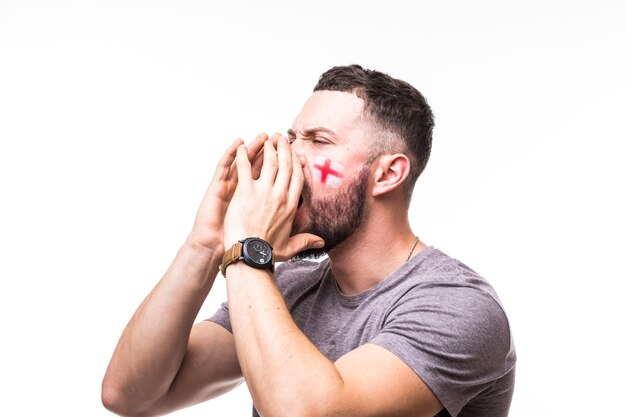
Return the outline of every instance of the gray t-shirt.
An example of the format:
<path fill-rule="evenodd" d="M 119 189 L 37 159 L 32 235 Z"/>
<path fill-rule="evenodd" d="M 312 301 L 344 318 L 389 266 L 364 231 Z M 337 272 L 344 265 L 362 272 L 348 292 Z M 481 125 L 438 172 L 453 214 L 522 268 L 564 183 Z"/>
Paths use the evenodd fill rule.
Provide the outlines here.
<path fill-rule="evenodd" d="M 488 417 L 507 417 L 513 392 L 516 356 L 507 318 L 493 288 L 470 268 L 432 247 L 427 247 L 381 282 L 363 293 L 352 296 L 343 295 L 335 282 L 328 259 L 321 262 L 299 261 L 283 263 L 276 268 L 275 279 L 295 322 L 316 347 L 333 362 L 345 354 L 366 343 L 372 343 L 387 349 L 404 361 L 421 378 L 443 405 L 445 409 L 437 416 Z M 226 302 L 211 319 L 232 332 Z"/>

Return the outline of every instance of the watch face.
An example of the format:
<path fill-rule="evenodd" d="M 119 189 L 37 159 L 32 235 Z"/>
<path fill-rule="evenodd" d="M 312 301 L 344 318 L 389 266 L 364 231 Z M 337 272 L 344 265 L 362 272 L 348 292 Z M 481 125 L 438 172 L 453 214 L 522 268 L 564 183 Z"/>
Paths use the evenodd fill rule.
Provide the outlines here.
<path fill-rule="evenodd" d="M 266 265 L 271 264 L 272 260 L 272 250 L 270 246 L 265 241 L 256 238 L 246 239 L 243 246 L 244 258 L 248 260 L 252 263 L 252 266 L 262 267 Z"/>

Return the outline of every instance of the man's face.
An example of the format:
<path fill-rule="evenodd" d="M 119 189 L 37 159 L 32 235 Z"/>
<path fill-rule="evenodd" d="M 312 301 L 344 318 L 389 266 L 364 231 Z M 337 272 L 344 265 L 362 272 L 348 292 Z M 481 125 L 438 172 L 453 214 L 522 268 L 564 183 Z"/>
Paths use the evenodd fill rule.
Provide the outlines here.
<path fill-rule="evenodd" d="M 347 238 L 360 226 L 366 213 L 366 204 L 369 181 L 368 151 L 370 147 L 369 140 L 365 134 L 366 125 L 360 117 L 363 107 L 363 101 L 353 94 L 333 91 L 318 91 L 313 94 L 305 104 L 289 132 L 289 137 L 295 152 L 305 160 L 305 183 L 302 196 L 302 204 L 296 213 L 292 233 L 310 232 L 325 239 L 326 245 L 322 250 L 327 252 Z"/>

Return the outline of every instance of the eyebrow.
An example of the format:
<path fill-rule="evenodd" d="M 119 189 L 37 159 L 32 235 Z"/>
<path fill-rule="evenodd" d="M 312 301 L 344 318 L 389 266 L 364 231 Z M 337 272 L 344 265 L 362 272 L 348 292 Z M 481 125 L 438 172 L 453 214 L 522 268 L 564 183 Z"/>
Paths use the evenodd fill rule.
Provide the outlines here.
<path fill-rule="evenodd" d="M 333 136 L 333 137 L 337 137 L 336 136 L 335 132 L 327 128 L 321 127 L 315 127 L 313 128 L 305 129 L 303 132 L 303 136 L 306 137 L 314 136 L 317 133 L 323 132 Z M 288 129 L 287 133 L 290 137 L 294 137 L 296 136 L 296 132 L 292 129 Z"/>

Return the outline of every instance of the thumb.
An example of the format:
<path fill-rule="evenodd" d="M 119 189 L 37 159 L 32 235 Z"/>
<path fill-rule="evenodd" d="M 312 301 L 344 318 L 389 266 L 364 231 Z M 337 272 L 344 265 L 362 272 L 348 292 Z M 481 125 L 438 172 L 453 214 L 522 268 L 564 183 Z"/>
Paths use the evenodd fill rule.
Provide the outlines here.
<path fill-rule="evenodd" d="M 321 249 L 325 243 L 323 239 L 316 235 L 308 233 L 302 233 L 290 237 L 285 248 L 283 253 L 277 254 L 277 261 L 281 261 L 290 259 L 298 253 L 308 249 Z"/>

